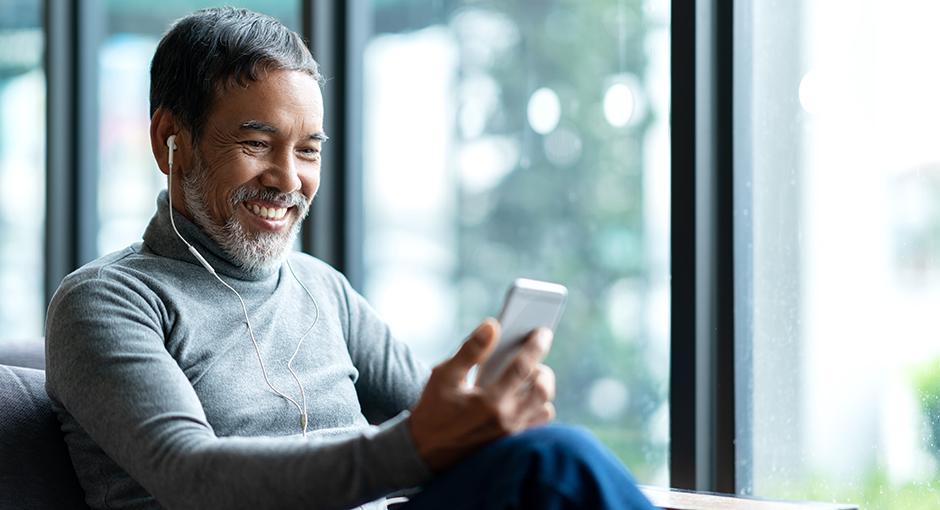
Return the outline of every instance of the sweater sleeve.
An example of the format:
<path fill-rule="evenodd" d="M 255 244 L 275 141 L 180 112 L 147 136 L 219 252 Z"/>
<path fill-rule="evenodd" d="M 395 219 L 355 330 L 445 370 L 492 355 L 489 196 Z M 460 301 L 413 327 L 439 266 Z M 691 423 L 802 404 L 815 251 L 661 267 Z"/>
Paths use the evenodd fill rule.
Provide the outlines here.
<path fill-rule="evenodd" d="M 50 394 L 76 420 L 96 444 L 167 508 L 347 508 L 375 499 L 394 490 L 419 485 L 430 477 L 428 470 L 416 453 L 404 415 L 368 430 L 336 438 L 215 437 L 197 395 L 172 356 L 165 350 L 160 304 L 155 296 L 108 278 L 95 277 L 64 284 L 51 303 L 47 321 L 47 388 Z"/>
<path fill-rule="evenodd" d="M 348 314 L 347 341 L 351 358 L 359 373 L 356 388 L 364 414 L 371 423 L 379 423 L 411 407 L 417 402 L 430 374 L 429 369 L 415 357 L 406 344 L 395 339 L 388 326 L 361 295 L 353 289 L 346 279 L 342 278 Z"/>

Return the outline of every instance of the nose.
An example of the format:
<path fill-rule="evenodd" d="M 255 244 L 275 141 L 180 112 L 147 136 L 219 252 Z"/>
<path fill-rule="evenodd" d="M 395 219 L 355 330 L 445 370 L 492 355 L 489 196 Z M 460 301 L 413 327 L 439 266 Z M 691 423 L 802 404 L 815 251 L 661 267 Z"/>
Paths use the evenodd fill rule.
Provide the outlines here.
<path fill-rule="evenodd" d="M 279 151 L 277 157 L 272 161 L 270 165 L 260 177 L 260 183 L 267 188 L 273 188 L 285 193 L 290 193 L 301 189 L 302 184 L 298 171 L 297 163 L 293 155 L 290 151 Z"/>

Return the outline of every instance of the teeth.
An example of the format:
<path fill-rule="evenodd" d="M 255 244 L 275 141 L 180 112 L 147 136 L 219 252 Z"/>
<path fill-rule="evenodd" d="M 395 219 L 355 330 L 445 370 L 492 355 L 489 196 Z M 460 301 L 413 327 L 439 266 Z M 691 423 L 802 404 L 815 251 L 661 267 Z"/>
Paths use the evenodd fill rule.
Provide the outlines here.
<path fill-rule="evenodd" d="M 283 218 L 286 214 L 288 208 L 272 208 L 260 207 L 254 204 L 250 204 L 248 207 L 254 214 L 260 217 L 273 220 L 278 220 Z"/>

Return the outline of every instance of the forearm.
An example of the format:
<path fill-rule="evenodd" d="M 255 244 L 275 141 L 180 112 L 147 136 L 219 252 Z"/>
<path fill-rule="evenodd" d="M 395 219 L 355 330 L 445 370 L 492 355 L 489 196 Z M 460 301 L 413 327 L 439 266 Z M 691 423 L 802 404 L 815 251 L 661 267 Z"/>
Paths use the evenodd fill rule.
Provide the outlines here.
<path fill-rule="evenodd" d="M 417 453 L 404 415 L 376 427 L 340 432 L 330 429 L 312 432 L 306 440 L 299 436 L 267 437 L 217 437 L 203 414 L 198 401 L 182 374 L 168 366 L 173 361 L 149 359 L 140 363 L 150 368 L 136 377 L 119 362 L 98 370 L 82 369 L 81 356 L 77 356 L 75 368 L 60 369 L 55 355 L 49 380 L 51 392 L 95 444 L 166 508 L 349 508 L 399 489 L 423 484 L 430 475 Z M 86 471 L 86 476 L 99 476 Z"/>
<path fill-rule="evenodd" d="M 148 453 L 138 457 L 125 468 L 167 508 L 349 508 L 380 497 L 397 489 L 419 485 L 427 480 L 428 472 L 416 454 L 406 422 L 400 417 L 376 428 L 344 437 L 305 440 L 297 438 L 213 438 L 203 434 L 183 433 L 145 449 Z"/>

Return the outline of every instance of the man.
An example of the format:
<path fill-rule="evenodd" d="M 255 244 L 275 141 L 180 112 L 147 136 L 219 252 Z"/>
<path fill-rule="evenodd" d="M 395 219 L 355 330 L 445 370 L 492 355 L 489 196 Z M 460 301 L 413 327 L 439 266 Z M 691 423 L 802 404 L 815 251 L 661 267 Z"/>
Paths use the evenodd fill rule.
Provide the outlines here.
<path fill-rule="evenodd" d="M 318 67 L 299 37 L 274 19 L 243 10 L 227 8 L 200 11 L 177 22 L 160 43 L 151 66 L 151 142 L 155 159 L 169 182 L 141 242 L 88 264 L 65 279 L 49 307 L 47 326 L 47 390 L 54 401 L 87 502 L 94 508 L 344 508 L 364 505 L 381 508 L 385 495 L 420 486 L 404 508 L 649 508 L 622 467 L 590 437 L 571 429 L 540 426 L 553 419 L 553 373 L 540 362 L 550 347 L 550 331 L 533 332 L 508 370 L 493 385 L 483 388 L 466 384 L 467 371 L 486 358 L 500 336 L 498 323 L 486 319 L 452 357 L 428 373 L 339 273 L 314 258 L 289 250 L 320 183 L 320 148 L 325 139 Z"/>

